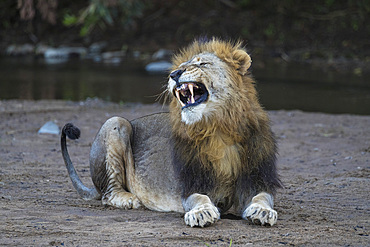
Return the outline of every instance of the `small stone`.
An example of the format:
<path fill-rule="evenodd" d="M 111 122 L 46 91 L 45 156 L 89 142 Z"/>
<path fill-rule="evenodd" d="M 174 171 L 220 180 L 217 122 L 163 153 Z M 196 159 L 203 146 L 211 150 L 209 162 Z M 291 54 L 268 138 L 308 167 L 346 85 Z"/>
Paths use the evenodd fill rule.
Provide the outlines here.
<path fill-rule="evenodd" d="M 50 134 L 59 135 L 60 131 L 59 127 L 52 121 L 49 121 L 47 122 L 39 129 L 38 134 Z"/>

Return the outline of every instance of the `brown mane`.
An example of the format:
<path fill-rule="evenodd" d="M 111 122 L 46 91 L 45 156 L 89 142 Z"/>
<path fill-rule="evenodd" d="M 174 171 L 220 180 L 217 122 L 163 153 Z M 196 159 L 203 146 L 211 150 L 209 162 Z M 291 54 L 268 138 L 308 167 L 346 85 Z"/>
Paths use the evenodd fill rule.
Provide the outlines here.
<path fill-rule="evenodd" d="M 233 43 L 214 39 L 209 42 L 203 43 L 196 41 L 189 47 L 183 50 L 177 55 L 173 59 L 174 68 L 177 68 L 180 64 L 189 60 L 198 54 L 207 52 L 214 54 L 228 65 L 229 82 L 234 89 L 229 100 L 218 107 L 221 110 L 210 116 L 192 125 L 188 125 L 181 121 L 181 110 L 175 98 L 171 102 L 170 106 L 172 129 L 174 136 L 181 142 L 191 145 L 195 153 L 191 153 L 191 149 L 187 149 L 190 153 L 182 155 L 182 159 L 195 159 L 191 156 L 197 157 L 200 161 L 200 165 L 207 169 L 212 169 L 215 182 L 226 185 L 232 184 L 243 174 L 247 174 L 256 169 L 262 164 L 267 155 L 275 152 L 276 148 L 274 140 L 270 130 L 268 117 L 262 108 L 259 103 L 252 76 L 247 71 L 251 64 L 251 60 L 249 56 L 241 46 L 241 42 Z M 187 164 L 193 163 L 189 160 L 183 162 Z M 229 195 L 232 191 L 223 191 Z M 226 190 L 230 186 L 223 186 Z M 264 143 L 259 147 L 259 143 Z M 275 156 L 270 158 L 275 160 Z"/>

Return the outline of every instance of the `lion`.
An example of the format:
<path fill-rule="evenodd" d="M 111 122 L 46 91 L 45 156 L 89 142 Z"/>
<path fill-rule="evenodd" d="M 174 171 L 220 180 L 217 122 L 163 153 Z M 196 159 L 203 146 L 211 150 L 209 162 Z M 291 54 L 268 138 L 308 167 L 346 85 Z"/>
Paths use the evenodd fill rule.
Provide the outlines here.
<path fill-rule="evenodd" d="M 173 59 L 173 69 L 168 78 L 168 84 L 165 91 L 170 99 L 169 112 L 150 115 L 129 121 L 121 117 L 112 117 L 103 124 L 91 146 L 90 157 L 90 170 L 94 188 L 89 188 L 83 185 L 76 172 L 70 159 L 66 145 L 66 135 L 71 139 L 79 138 L 81 131 L 70 122 L 63 127 L 61 138 L 62 153 L 70 178 L 79 195 L 85 200 L 100 199 L 102 204 L 125 209 L 137 209 L 141 207 L 156 211 L 184 213 L 185 224 L 191 227 L 204 227 L 216 223 L 222 214 L 232 214 L 256 224 L 273 226 L 277 220 L 277 213 L 273 208 L 275 191 L 281 186 L 276 167 L 277 144 L 270 127 L 270 121 L 266 112 L 260 105 L 252 76 L 248 70 L 251 65 L 251 58 L 243 47 L 241 42 L 231 42 L 214 38 L 207 41 L 196 40 L 188 47 L 179 52 Z"/>

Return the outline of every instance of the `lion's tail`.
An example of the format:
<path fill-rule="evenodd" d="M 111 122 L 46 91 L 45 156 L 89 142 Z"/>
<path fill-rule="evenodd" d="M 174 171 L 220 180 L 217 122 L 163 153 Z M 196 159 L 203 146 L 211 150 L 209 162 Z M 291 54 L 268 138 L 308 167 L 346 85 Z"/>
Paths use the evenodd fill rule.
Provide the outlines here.
<path fill-rule="evenodd" d="M 80 136 L 80 131 L 77 127 L 70 123 L 68 123 L 63 127 L 61 135 L 61 147 L 63 158 L 69 174 L 69 176 L 75 189 L 76 189 L 79 195 L 85 200 L 99 199 L 101 197 L 99 192 L 97 191 L 95 187 L 91 188 L 86 187 L 82 182 L 79 177 L 73 165 L 68 152 L 66 142 L 66 136 L 70 137 L 69 138 L 74 140 L 79 138 Z"/>

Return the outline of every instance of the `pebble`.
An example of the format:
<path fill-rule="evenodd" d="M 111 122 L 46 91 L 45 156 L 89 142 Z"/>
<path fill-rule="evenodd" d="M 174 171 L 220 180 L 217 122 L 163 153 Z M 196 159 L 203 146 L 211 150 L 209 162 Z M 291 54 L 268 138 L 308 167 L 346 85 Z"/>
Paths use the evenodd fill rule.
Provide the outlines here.
<path fill-rule="evenodd" d="M 59 135 L 60 131 L 59 127 L 52 121 L 49 121 L 47 122 L 39 129 L 38 134 L 50 134 Z"/>

